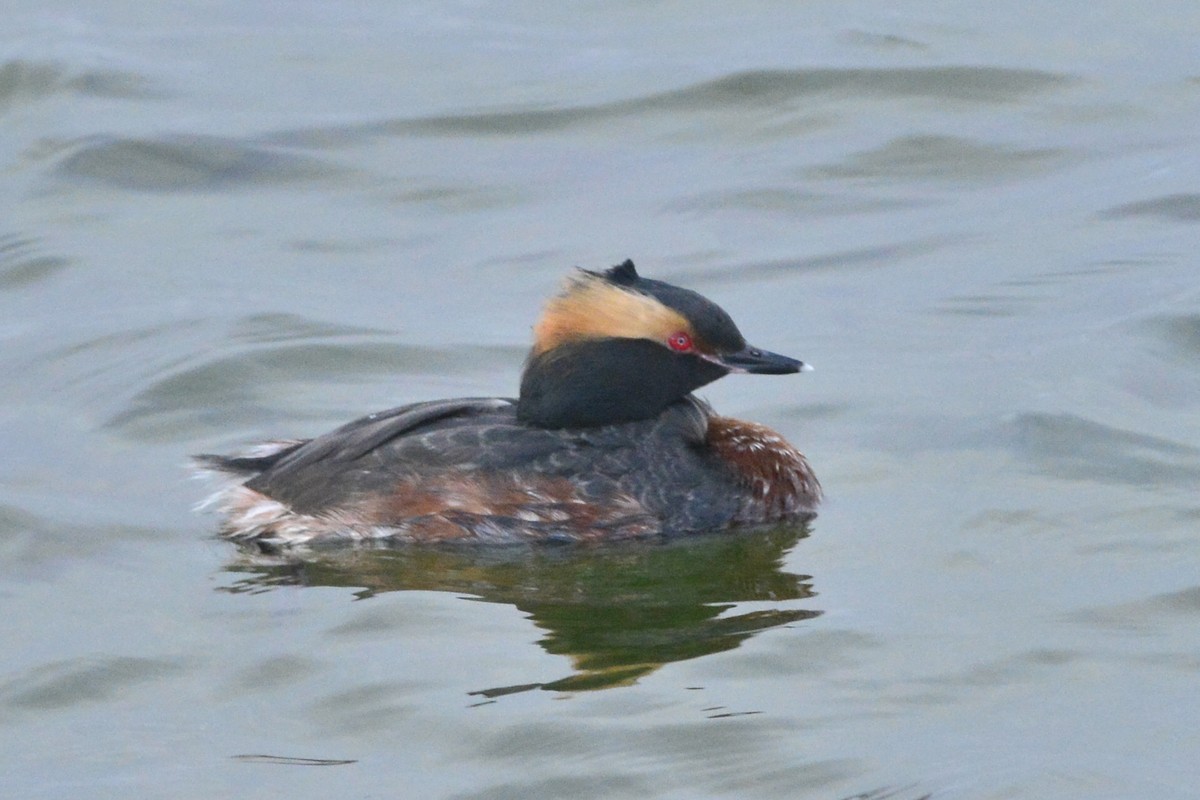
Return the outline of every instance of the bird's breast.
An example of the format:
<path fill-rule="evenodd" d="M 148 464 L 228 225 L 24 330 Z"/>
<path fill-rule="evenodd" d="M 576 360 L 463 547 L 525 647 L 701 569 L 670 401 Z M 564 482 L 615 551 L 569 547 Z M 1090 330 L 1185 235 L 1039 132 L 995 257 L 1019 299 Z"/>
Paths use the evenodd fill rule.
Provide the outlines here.
<path fill-rule="evenodd" d="M 732 472 L 745 491 L 738 523 L 755 524 L 784 520 L 815 509 L 821 498 L 821 487 L 805 457 L 781 435 L 764 425 L 714 415 L 709 421 L 705 440 L 712 451 Z"/>

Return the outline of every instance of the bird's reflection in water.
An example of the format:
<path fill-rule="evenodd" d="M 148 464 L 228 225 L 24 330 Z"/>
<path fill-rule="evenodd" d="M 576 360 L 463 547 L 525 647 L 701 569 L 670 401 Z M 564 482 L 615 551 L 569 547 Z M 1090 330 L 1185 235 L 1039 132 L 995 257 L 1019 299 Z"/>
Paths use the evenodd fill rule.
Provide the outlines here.
<path fill-rule="evenodd" d="M 588 547 L 479 548 L 411 546 L 369 550 L 311 551 L 270 556 L 247 553 L 226 569 L 241 576 L 224 591 L 255 592 L 283 585 L 359 587 L 358 597 L 403 590 L 430 590 L 465 594 L 484 601 L 514 605 L 548 634 L 539 643 L 548 652 L 570 657 L 576 672 L 555 682 L 491 688 L 472 693 L 487 698 L 530 689 L 570 690 L 597 689 L 629 683 L 665 664 L 732 649 L 754 633 L 819 615 L 817 610 L 795 607 L 794 601 L 812 597 L 811 577 L 783 571 L 784 555 L 809 532 L 806 525 L 792 525 L 754 532 L 726 533 Z M 731 610 L 741 603 L 762 603 L 752 608 Z"/>

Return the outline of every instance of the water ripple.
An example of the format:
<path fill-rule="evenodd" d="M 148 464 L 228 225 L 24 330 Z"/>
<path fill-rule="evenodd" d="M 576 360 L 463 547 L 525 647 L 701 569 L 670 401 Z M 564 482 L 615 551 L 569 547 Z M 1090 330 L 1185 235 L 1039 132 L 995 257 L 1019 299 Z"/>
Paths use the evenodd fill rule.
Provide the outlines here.
<path fill-rule="evenodd" d="M 254 145 L 231 138 L 195 135 L 174 135 L 153 139 L 138 139 L 95 137 L 85 141 L 59 165 L 59 174 L 71 179 L 86 180 L 133 191 L 207 191 L 241 186 L 283 184 L 329 178 L 344 174 L 343 168 L 309 156 L 287 152 L 278 148 Z"/>
<path fill-rule="evenodd" d="M 1198 365 L 1197 359 L 1200 355 L 1200 314 L 1162 315 L 1147 321 L 1144 327 L 1150 332 L 1166 343 L 1182 357 L 1182 361 L 1190 368 Z"/>
<path fill-rule="evenodd" d="M 1200 222 L 1200 194 L 1179 193 L 1116 206 L 1101 213 L 1102 218 L 1116 219 L 1148 217 L 1180 222 Z"/>
<path fill-rule="evenodd" d="M 688 108 L 705 109 L 714 101 L 740 106 L 751 104 L 772 104 L 779 99 L 791 99 L 819 94 L 868 97 L 904 97 L 911 96 L 985 103 L 1008 103 L 1029 94 L 1065 85 L 1069 78 L 1045 71 L 965 66 L 887 69 L 862 68 L 834 69 L 768 70 L 742 72 L 680 90 L 649 98 L 650 103 L 657 98 L 669 98 Z"/>
<path fill-rule="evenodd" d="M 1200 585 L 1173 592 L 1158 594 L 1130 602 L 1101 608 L 1088 609 L 1074 614 L 1070 619 L 1081 624 L 1109 629 L 1131 630 L 1146 633 L 1156 632 L 1162 624 L 1176 622 L 1193 626 L 1200 618 Z"/>
<path fill-rule="evenodd" d="M 1027 413 L 1015 420 L 1016 450 L 1045 473 L 1066 478 L 1141 486 L 1172 486 L 1194 488 L 1200 481 L 1200 449 L 1166 439 L 1111 427 L 1069 414 Z"/>
<path fill-rule="evenodd" d="M 959 241 L 959 237 L 943 236 L 933 236 L 922 239 L 898 242 L 892 244 L 852 249 L 818 255 L 779 259 L 736 265 L 725 265 L 704 269 L 690 269 L 687 274 L 688 279 L 715 283 L 726 282 L 740 282 L 752 278 L 763 279 L 796 273 L 854 268 L 876 268 L 890 265 L 899 260 L 930 254 Z"/>
<path fill-rule="evenodd" d="M 40 281 L 68 267 L 71 263 L 68 259 L 58 256 L 44 255 L 39 252 L 39 244 L 38 240 L 18 235 L 0 235 L 0 290 L 20 288 Z"/>
<path fill-rule="evenodd" d="M 881 178 L 934 179 L 964 181 L 992 179 L 1044 171 L 1047 167 L 1067 161 L 1067 152 L 1059 149 L 1016 149 L 950 136 L 910 136 L 894 140 L 879 149 L 854 155 L 843 163 L 814 168 L 808 174 L 818 178 Z"/>
<path fill-rule="evenodd" d="M 288 313 L 265 313 L 246 316 L 236 321 L 229 336 L 231 341 L 241 343 L 263 343 L 361 336 L 383 336 L 388 333 L 380 329 L 362 327 L 311 319 L 300 315 Z"/>
<path fill-rule="evenodd" d="M 334 343 L 303 340 L 259 346 L 190 365 L 174 367 L 151 381 L 106 422 L 105 429 L 141 440 L 154 440 L 161 435 L 177 436 L 182 432 L 205 432 L 274 419 L 273 409 L 299 385 L 359 382 L 417 373 L 445 375 L 464 374 L 476 369 L 493 369 L 496 362 L 511 355 L 491 347 L 436 348 L 376 341 Z M 250 331 L 247 341 L 270 341 L 271 333 Z"/>
<path fill-rule="evenodd" d="M 776 108 L 816 97 L 845 98 L 919 98 L 986 104 L 1008 104 L 1031 94 L 1065 86 L 1071 78 L 1043 71 L 966 66 L 951 66 L 930 68 L 761 70 L 738 72 L 685 87 L 607 103 L 555 108 L 452 114 L 396 119 L 354 125 L 281 131 L 269 140 L 287 144 L 334 146 L 369 137 L 391 135 L 448 136 L 511 136 L 558 132 L 608 120 L 641 116 L 647 114 L 706 114 Z"/>
<path fill-rule="evenodd" d="M 928 205 L 931 201 L 922 199 L 875 198 L 851 195 L 837 195 L 779 187 L 766 187 L 753 190 L 722 190 L 698 194 L 669 203 L 664 210 L 680 212 L 718 212 L 732 209 L 776 213 L 793 217 L 797 215 L 813 216 L 822 215 L 834 216 L 887 211 Z"/>
<path fill-rule="evenodd" d="M 132 99 L 150 99 L 162 96 L 161 92 L 153 88 L 151 82 L 143 76 L 123 71 L 93 69 L 78 71 L 67 65 L 55 62 L 16 59 L 0 64 L 0 112 L 25 102 L 33 102 L 58 93 L 70 93 L 98 97 Z"/>
<path fill-rule="evenodd" d="M 0 503 L 0 552 L 3 556 L 3 572 L 10 576 L 30 577 L 47 575 L 66 562 L 84 560 L 122 545 L 140 546 L 162 540 L 161 531 L 130 525 L 102 525 L 95 522 L 80 525 L 33 513 L 20 505 Z M 7 446 L 19 447 L 11 430 L 1 429 Z M 56 508 L 66 505 L 59 499 L 53 504 Z"/>
<path fill-rule="evenodd" d="M 46 710 L 72 707 L 80 703 L 106 700 L 129 687 L 170 677 L 184 670 L 182 664 L 170 660 L 134 657 L 108 657 L 75 659 L 39 665 L 0 685 L 0 705 L 15 710 Z"/>

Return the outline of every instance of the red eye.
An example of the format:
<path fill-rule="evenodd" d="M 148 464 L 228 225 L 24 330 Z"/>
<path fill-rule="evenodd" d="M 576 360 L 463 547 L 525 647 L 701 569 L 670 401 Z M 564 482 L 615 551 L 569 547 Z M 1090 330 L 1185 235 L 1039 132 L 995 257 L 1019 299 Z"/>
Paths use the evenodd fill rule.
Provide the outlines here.
<path fill-rule="evenodd" d="M 693 343 L 689 334 L 681 331 L 671 335 L 668 339 L 668 343 L 671 348 L 678 352 L 687 352 L 693 349 Z"/>

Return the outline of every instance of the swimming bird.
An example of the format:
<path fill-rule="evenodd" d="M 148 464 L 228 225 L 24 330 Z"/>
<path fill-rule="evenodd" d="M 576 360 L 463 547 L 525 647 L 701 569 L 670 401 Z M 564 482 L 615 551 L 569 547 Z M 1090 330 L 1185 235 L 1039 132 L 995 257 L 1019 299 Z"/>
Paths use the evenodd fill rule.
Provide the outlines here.
<path fill-rule="evenodd" d="M 822 490 L 805 457 L 779 434 L 763 425 L 718 415 L 692 392 L 730 373 L 787 374 L 810 370 L 802 361 L 749 346 L 726 311 L 694 291 L 639 276 L 632 260 L 604 271 L 576 270 L 536 323 L 517 398 L 460 398 L 417 403 L 369 415 L 316 438 L 266 442 L 241 455 L 197 455 L 199 467 L 235 479 L 211 499 L 224 516 L 222 536 L 271 548 L 349 541 L 442 542 L 598 541 L 718 530 L 811 518 Z"/>

